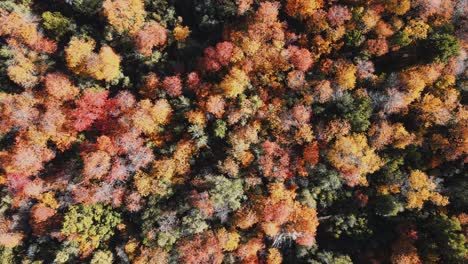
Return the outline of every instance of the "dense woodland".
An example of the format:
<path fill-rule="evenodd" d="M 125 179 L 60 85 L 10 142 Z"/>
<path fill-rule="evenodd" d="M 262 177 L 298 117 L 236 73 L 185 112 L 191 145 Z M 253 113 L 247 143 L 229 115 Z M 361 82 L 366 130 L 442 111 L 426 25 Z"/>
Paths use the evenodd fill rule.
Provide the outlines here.
<path fill-rule="evenodd" d="M 249 263 L 372 264 L 467 263 L 468 207 L 467 155 L 468 143 L 467 73 L 468 7 L 467 0 L 292 0 L 272 1 L 246 0 L 0 0 L 0 264 L 79 263 L 194 264 Z"/>

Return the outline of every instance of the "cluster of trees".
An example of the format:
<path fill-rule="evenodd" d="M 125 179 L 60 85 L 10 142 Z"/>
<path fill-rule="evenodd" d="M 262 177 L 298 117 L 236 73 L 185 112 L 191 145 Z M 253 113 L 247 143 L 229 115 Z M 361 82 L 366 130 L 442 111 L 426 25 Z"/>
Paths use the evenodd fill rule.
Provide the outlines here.
<path fill-rule="evenodd" d="M 466 0 L 284 0 L 278 1 L 226 0 L 4 0 L 0 5 L 0 263 L 188 263 L 192 264 L 225 263 L 389 263 L 466 263 L 468 219 L 468 176 L 464 166 L 468 152 L 468 117 L 466 105 Z"/>

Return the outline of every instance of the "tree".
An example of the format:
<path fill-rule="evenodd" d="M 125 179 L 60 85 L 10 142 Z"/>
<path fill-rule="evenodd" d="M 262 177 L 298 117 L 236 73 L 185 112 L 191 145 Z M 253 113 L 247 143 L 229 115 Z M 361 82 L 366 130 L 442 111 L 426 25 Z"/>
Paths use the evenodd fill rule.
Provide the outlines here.
<path fill-rule="evenodd" d="M 398 32 L 397 37 L 396 35 L 397 41 L 397 42 L 403 46 L 405 46 L 417 40 L 422 39 L 426 39 L 430 28 L 431 27 L 422 20 L 418 19 L 414 19 L 410 21 L 409 21 L 408 25 L 403 29 L 403 31 Z"/>
<path fill-rule="evenodd" d="M 342 89 L 345 90 L 351 90 L 355 88 L 356 80 L 356 73 L 357 69 L 355 65 L 354 64 L 344 60 L 338 60 L 334 65 L 335 78 L 334 80 L 337 86 Z"/>
<path fill-rule="evenodd" d="M 51 96 L 60 101 L 66 101 L 74 99 L 78 95 L 79 91 L 77 87 L 73 85 L 67 76 L 61 73 L 50 73 L 45 76 L 44 83 L 47 92 Z"/>
<path fill-rule="evenodd" d="M 249 77 L 247 76 L 245 72 L 237 68 L 233 68 L 225 77 L 221 83 L 220 86 L 223 90 L 225 94 L 228 98 L 232 98 L 236 97 L 242 93 L 244 92 L 244 91 L 250 83 Z"/>
<path fill-rule="evenodd" d="M 0 133 L 3 134 L 9 133 L 8 132 L 13 129 L 20 129 L 25 130 L 39 117 L 40 113 L 36 107 L 38 103 L 38 98 L 35 97 L 33 93 L 27 92 L 19 94 L 8 94 L 2 92 L 0 95 L 0 107 L 2 108 L 0 126 Z"/>
<path fill-rule="evenodd" d="M 267 177 L 276 177 L 285 179 L 292 176 L 292 172 L 289 167 L 290 163 L 290 158 L 286 150 L 282 149 L 277 142 L 265 141 L 262 145 L 264 151 L 264 155 L 260 158 L 258 162 L 263 173 Z"/>
<path fill-rule="evenodd" d="M 181 240 L 181 241 L 178 245 L 177 249 L 180 255 L 179 261 L 189 264 L 206 263 L 221 264 L 224 257 L 220 246 L 213 232 L 209 231 L 201 234 L 195 235 L 193 238 Z"/>
<path fill-rule="evenodd" d="M 289 46 L 287 50 L 288 51 L 289 61 L 299 70 L 304 72 L 306 71 L 312 66 L 313 62 L 312 56 L 309 50 L 303 48 L 299 48 L 295 46 Z"/>
<path fill-rule="evenodd" d="M 222 247 L 223 251 L 233 251 L 238 248 L 240 240 L 240 234 L 235 231 L 228 232 L 224 227 L 220 229 L 219 229 L 216 234 L 218 240 Z"/>
<path fill-rule="evenodd" d="M 1 264 L 14 264 L 16 260 L 15 259 L 15 255 L 13 249 L 8 247 L 1 246 L 0 249 L 0 254 Z"/>
<path fill-rule="evenodd" d="M 264 249 L 265 246 L 260 238 L 252 238 L 247 241 L 247 242 L 243 244 L 237 249 L 236 254 L 241 260 L 248 263 L 248 261 L 253 262 L 253 263 L 258 262 L 258 259 L 257 254 L 260 250 Z"/>
<path fill-rule="evenodd" d="M 86 39 L 75 37 L 73 36 L 65 50 L 65 54 L 67 65 L 72 71 L 78 74 L 85 73 L 87 72 L 86 66 L 86 62 L 93 52 L 95 45 L 95 41 L 91 39 Z"/>
<path fill-rule="evenodd" d="M 151 56 L 153 48 L 160 48 L 166 46 L 167 38 L 167 30 L 158 23 L 156 22 L 150 22 L 135 34 L 135 45 L 138 51 L 145 56 Z"/>
<path fill-rule="evenodd" d="M 362 214 L 343 214 L 332 216 L 326 226 L 326 232 L 338 239 L 343 236 L 347 236 L 355 240 L 365 240 L 369 238 L 372 234 L 373 230 L 369 228 L 368 218 Z"/>
<path fill-rule="evenodd" d="M 437 62 L 441 62 L 445 63 L 451 58 L 459 54 L 460 46 L 459 41 L 453 36 L 447 33 L 435 33 L 430 35 L 427 41 L 425 46 L 433 59 Z"/>
<path fill-rule="evenodd" d="M 181 230 L 182 228 L 184 234 L 192 235 L 194 234 L 198 234 L 202 232 L 207 230 L 209 226 L 208 225 L 202 212 L 197 209 L 193 209 L 189 211 L 187 215 L 182 218 L 181 225 Z"/>
<path fill-rule="evenodd" d="M 296 17 L 303 19 L 307 19 L 320 9 L 323 5 L 323 1 L 319 0 L 307 1 L 309 0 L 288 0 L 286 4 L 286 10 L 287 14 L 291 16 Z"/>
<path fill-rule="evenodd" d="M 97 119 L 103 115 L 105 111 L 105 106 L 108 94 L 108 91 L 102 90 L 89 89 L 85 89 L 82 96 L 76 102 L 77 108 L 73 110 L 72 115 L 74 118 L 74 128 L 78 131 L 83 131 L 89 128 L 93 123 Z"/>
<path fill-rule="evenodd" d="M 44 37 L 40 32 L 37 27 L 37 23 L 31 21 L 30 17 L 32 14 L 28 12 L 21 13 L 16 11 L 10 12 L 0 8 L 0 22 L 3 26 L 0 30 L 0 36 L 10 36 L 17 41 L 26 45 L 35 52 L 52 54 L 56 51 L 57 47 L 56 43 Z"/>
<path fill-rule="evenodd" d="M 407 208 L 416 208 L 421 209 L 425 201 L 430 201 L 436 205 L 443 206 L 448 204 L 448 198 L 443 196 L 436 191 L 436 183 L 431 179 L 423 172 L 418 170 L 412 170 L 408 178 L 408 182 L 410 188 L 406 194 L 407 200 Z"/>
<path fill-rule="evenodd" d="M 344 255 L 337 253 L 333 251 L 320 251 L 322 252 L 318 252 L 314 259 L 308 260 L 308 263 L 315 264 L 332 264 L 330 263 L 337 264 L 351 264 L 353 263 L 351 259 L 348 255 Z"/>
<path fill-rule="evenodd" d="M 301 90 L 301 88 L 303 88 L 306 82 L 305 79 L 305 75 L 303 71 L 298 70 L 294 70 L 290 72 L 289 71 L 287 78 L 288 82 L 287 83 L 289 88 L 293 89 L 294 90 Z"/>
<path fill-rule="evenodd" d="M 168 262 L 169 254 L 165 251 L 159 248 L 148 248 L 144 247 L 141 251 L 140 255 L 136 257 L 133 261 L 137 264 L 155 263 L 156 264 L 168 264 Z"/>
<path fill-rule="evenodd" d="M 267 263 L 270 264 L 281 264 L 283 260 L 282 256 L 279 250 L 275 248 L 270 248 L 268 251 Z"/>
<path fill-rule="evenodd" d="M 340 173 L 335 170 L 326 167 L 324 164 L 320 163 L 309 171 L 310 177 L 310 181 L 309 185 L 307 189 L 314 200 L 310 202 L 316 203 L 316 207 L 319 209 L 330 207 L 339 197 L 340 191 L 343 186 L 344 180 Z M 304 199 L 308 198 L 303 195 Z M 304 203 L 306 201 L 300 201 Z"/>
<path fill-rule="evenodd" d="M 65 50 L 65 54 L 68 67 L 76 74 L 88 75 L 98 80 L 104 80 L 108 82 L 117 78 L 120 74 L 120 63 L 121 59 L 120 56 L 115 53 L 113 49 L 107 46 L 102 46 L 98 54 L 94 53 L 95 43 L 94 39 L 86 39 L 74 37 L 73 36 Z"/>
<path fill-rule="evenodd" d="M 52 208 L 45 206 L 41 204 L 36 204 L 33 208 L 31 212 L 33 220 L 34 221 L 32 222 L 37 224 L 45 221 L 51 217 L 56 214 L 56 211 Z"/>
<path fill-rule="evenodd" d="M 418 254 L 417 248 L 414 245 L 414 240 L 416 239 L 409 234 L 407 234 L 413 232 L 410 230 L 405 233 L 406 230 L 400 231 L 400 238 L 396 240 L 392 246 L 392 253 L 391 260 L 392 264 L 408 263 L 409 264 L 421 264 L 422 262 Z"/>
<path fill-rule="evenodd" d="M 340 26 L 344 24 L 344 22 L 351 19 L 351 14 L 346 6 L 336 5 L 332 5 L 329 9 L 327 13 L 327 18 L 329 22 L 332 26 Z"/>
<path fill-rule="evenodd" d="M 313 167 L 314 166 L 318 163 L 319 159 L 319 147 L 316 141 L 313 142 L 305 146 L 303 152 L 303 158 L 306 164 L 307 164 Z"/>
<path fill-rule="evenodd" d="M 225 102 L 221 95 L 211 95 L 206 103 L 206 107 L 208 112 L 211 113 L 217 117 L 217 118 L 221 118 L 223 115 L 225 111 L 224 109 L 225 107 Z"/>
<path fill-rule="evenodd" d="M 424 122 L 425 126 L 429 126 L 433 123 L 437 125 L 446 125 L 453 117 L 452 111 L 451 107 L 446 104 L 446 102 L 442 101 L 440 98 L 436 97 L 432 94 L 428 93 L 429 94 L 425 94 L 421 101 L 418 105 L 418 107 L 421 112 L 420 119 Z"/>
<path fill-rule="evenodd" d="M 347 47 L 348 46 L 356 48 L 360 46 L 365 40 L 365 36 L 362 35 L 362 31 L 355 29 L 354 29 L 346 32 L 345 37 Z"/>
<path fill-rule="evenodd" d="M 369 120 L 372 113 L 372 102 L 371 98 L 365 95 L 352 96 L 350 93 L 344 93 L 343 95 L 337 103 L 337 107 L 339 112 L 341 116 L 348 120 L 351 125 L 353 130 L 357 132 L 362 132 L 368 129 L 370 125 L 370 121 Z"/>
<path fill-rule="evenodd" d="M 319 224 L 316 210 L 303 205 L 296 205 L 292 218 L 293 226 L 294 224 L 293 230 L 299 233 L 299 237 L 295 240 L 298 245 L 305 246 L 311 246 L 316 243 L 315 238 L 317 228 Z"/>
<path fill-rule="evenodd" d="M 46 145 L 47 138 L 40 132 L 36 131 L 26 131 L 20 136 L 24 137 L 24 140 L 18 140 L 18 141 L 6 156 L 7 153 L 3 153 L 0 157 L 4 163 L 4 169 L 11 179 L 21 178 L 33 175 L 43 169 L 43 163 L 49 161 L 55 157 L 55 153 L 50 149 Z"/>
<path fill-rule="evenodd" d="M 337 139 L 327 154 L 328 159 L 334 167 L 343 173 L 348 185 L 352 186 L 357 185 L 366 185 L 367 181 L 365 177 L 366 174 L 375 172 L 377 170 L 382 166 L 382 162 L 378 155 L 374 153 L 374 149 L 368 146 L 366 137 L 362 134 L 354 134 L 347 136 L 343 136 Z"/>
<path fill-rule="evenodd" d="M 214 131 L 215 136 L 219 138 L 224 138 L 226 134 L 227 129 L 226 122 L 220 119 L 218 119 L 215 124 Z"/>
<path fill-rule="evenodd" d="M 98 248 L 100 244 L 110 239 L 115 234 L 115 228 L 122 220 L 120 214 L 114 211 L 110 207 L 99 204 L 95 204 L 93 205 L 74 205 L 69 207 L 65 215 L 61 233 L 69 239 L 78 243 L 81 254 L 85 256 L 90 254 L 94 249 Z"/>
<path fill-rule="evenodd" d="M 89 74 L 98 80 L 104 80 L 108 82 L 117 78 L 120 74 L 120 63 L 121 59 L 120 56 L 115 53 L 113 49 L 107 46 L 105 46 L 100 49 L 98 56 L 91 56 L 88 61 L 86 67 L 88 68 Z"/>
<path fill-rule="evenodd" d="M 103 151 L 98 151 L 96 152 L 92 152 L 85 155 L 83 159 L 84 164 L 84 168 L 83 173 L 86 180 L 99 179 L 103 178 L 108 172 L 111 166 L 111 156 L 107 153 Z"/>
<path fill-rule="evenodd" d="M 403 15 L 409 11 L 411 7 L 411 1 L 409 0 L 397 1 L 399 0 L 386 0 L 385 2 L 385 6 L 387 10 L 394 13 L 398 15 Z"/>
<path fill-rule="evenodd" d="M 186 40 L 190 33 L 190 30 L 188 26 L 184 26 L 178 25 L 174 28 L 173 33 L 174 37 L 176 41 L 183 42 Z"/>
<path fill-rule="evenodd" d="M 227 208 L 231 211 L 235 211 L 240 208 L 242 199 L 244 197 L 243 184 L 242 179 L 237 179 L 231 180 L 223 176 L 208 175 L 205 178 L 212 187 L 209 191 L 211 201 L 212 200 L 216 210 L 218 208 Z"/>
<path fill-rule="evenodd" d="M 215 72 L 220 70 L 222 66 L 227 66 L 229 63 L 233 54 L 234 47 L 233 43 L 226 41 L 217 43 L 215 47 L 209 47 L 204 50 L 204 56 L 201 62 L 205 70 Z"/>
<path fill-rule="evenodd" d="M 327 102 L 332 98 L 333 90 L 331 87 L 330 81 L 326 80 L 325 80 L 318 82 L 319 83 L 315 86 L 314 97 L 316 98 L 317 102 L 322 103 L 322 104 Z"/>
<path fill-rule="evenodd" d="M 85 15 L 90 16 L 94 15 L 99 12 L 102 8 L 102 4 L 103 0 L 74 0 L 67 2 L 67 3 L 72 6 L 73 10 Z"/>
<path fill-rule="evenodd" d="M 51 31 L 55 35 L 55 39 L 59 39 L 63 38 L 66 34 L 74 30 L 75 30 L 76 26 L 73 20 L 69 18 L 64 16 L 59 12 L 53 12 L 47 11 L 41 14 L 41 16 L 43 20 L 43 25 L 46 30 Z"/>
<path fill-rule="evenodd" d="M 165 78 L 162 83 L 162 86 L 166 92 L 170 97 L 176 97 L 181 95 L 182 93 L 182 83 L 179 76 L 169 76 Z"/>
<path fill-rule="evenodd" d="M 378 215 L 387 216 L 394 216 L 398 214 L 402 207 L 398 200 L 391 195 L 387 194 L 383 195 L 380 195 L 375 197 L 373 201 L 373 203 L 375 207 L 376 212 Z"/>
<path fill-rule="evenodd" d="M 171 182 L 166 178 L 156 178 L 139 170 L 135 173 L 134 178 L 134 184 L 140 195 L 144 197 L 152 194 L 154 195 L 165 196 L 171 193 Z"/>
<path fill-rule="evenodd" d="M 388 53 L 389 49 L 387 40 L 382 38 L 378 38 L 380 39 L 370 39 L 366 41 L 366 48 L 369 53 L 376 56 L 381 56 L 387 53 Z"/>
<path fill-rule="evenodd" d="M 102 4 L 103 10 L 103 14 L 107 17 L 109 24 L 115 28 L 118 33 L 122 33 L 127 32 L 133 34 L 139 30 L 143 26 L 145 15 L 144 2 L 141 0 L 105 0 Z"/>
<path fill-rule="evenodd" d="M 466 242 L 466 238 L 461 232 L 461 227 L 459 221 L 454 217 L 450 217 L 444 214 L 434 214 L 436 215 L 431 215 L 425 220 L 419 233 L 418 245 L 422 253 L 423 261 L 431 255 L 441 258 L 439 259 L 448 263 L 463 263 L 467 253 Z"/>
<path fill-rule="evenodd" d="M 6 219 L 3 217 L 1 218 L 0 219 L 0 248 L 3 252 L 2 256 L 3 258 L 3 254 L 7 254 L 9 249 L 11 249 L 19 245 L 25 236 L 22 233 L 18 232 L 14 232 L 10 229 L 11 221 Z"/>
<path fill-rule="evenodd" d="M 94 253 L 92 258 L 90 264 L 112 264 L 113 258 L 112 252 L 99 250 Z"/>
<path fill-rule="evenodd" d="M 155 132 L 159 126 L 167 124 L 170 119 L 172 112 L 171 107 L 167 100 L 163 99 L 159 99 L 154 104 L 149 100 L 143 100 L 138 103 L 138 106 L 132 117 L 135 127 L 147 134 L 151 134 Z"/>

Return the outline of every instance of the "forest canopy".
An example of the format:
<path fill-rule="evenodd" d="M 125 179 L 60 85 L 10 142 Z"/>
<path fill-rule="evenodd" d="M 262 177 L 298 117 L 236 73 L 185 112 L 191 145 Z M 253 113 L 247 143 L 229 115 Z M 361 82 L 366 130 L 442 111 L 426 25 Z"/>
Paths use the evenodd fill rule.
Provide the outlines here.
<path fill-rule="evenodd" d="M 468 37 L 468 2 L 462 0 L 0 0 L 0 264 L 80 263 L 107 264 L 115 263 L 264 264 L 297 263 L 324 264 L 372 263 L 413 264 L 427 263 L 458 264 L 468 261 L 468 176 L 464 166 L 468 158 L 467 57 Z"/>

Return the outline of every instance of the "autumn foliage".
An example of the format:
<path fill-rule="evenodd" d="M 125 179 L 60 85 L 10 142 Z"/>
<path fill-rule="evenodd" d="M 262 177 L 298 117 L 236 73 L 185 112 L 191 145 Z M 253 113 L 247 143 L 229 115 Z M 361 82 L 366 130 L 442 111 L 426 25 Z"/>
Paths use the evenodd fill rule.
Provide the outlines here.
<path fill-rule="evenodd" d="M 245 263 L 415 263 L 462 263 L 466 261 L 467 199 L 466 163 L 468 151 L 468 127 L 466 101 L 466 2 L 452 0 L 389 0 L 375 1 L 313 0 L 255 1 L 249 0 L 195 1 L 94 0 L 20 1 L 0 0 L 0 259 L 2 263 L 182 263 L 198 264 Z"/>

